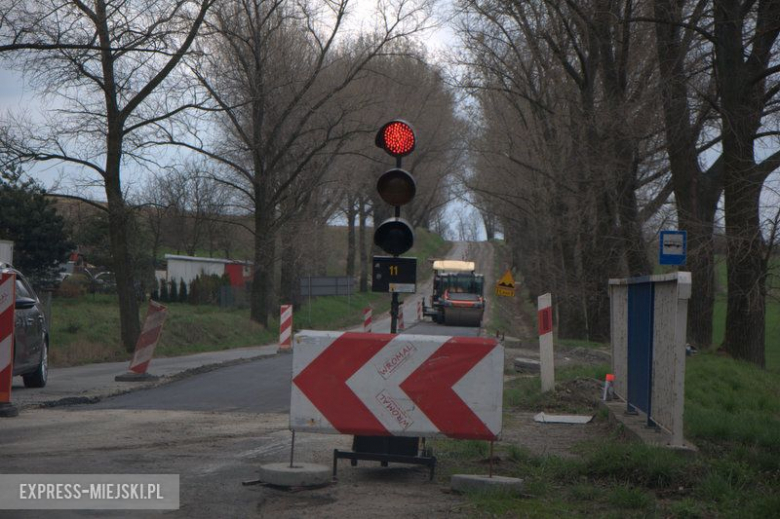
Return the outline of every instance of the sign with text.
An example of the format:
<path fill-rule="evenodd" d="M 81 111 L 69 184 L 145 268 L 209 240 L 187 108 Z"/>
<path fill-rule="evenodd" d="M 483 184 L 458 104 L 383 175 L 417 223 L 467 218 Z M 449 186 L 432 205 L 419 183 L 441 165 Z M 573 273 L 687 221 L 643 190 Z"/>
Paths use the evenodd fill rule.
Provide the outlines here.
<path fill-rule="evenodd" d="M 687 248 L 687 231 L 661 231 L 659 238 L 659 265 L 684 265 L 686 262 Z"/>
<path fill-rule="evenodd" d="M 507 269 L 496 285 L 496 295 L 506 297 L 515 297 L 515 282 L 512 275 L 510 270 Z"/>
<path fill-rule="evenodd" d="M 416 272 L 417 258 L 403 257 L 394 257 L 374 256 L 372 263 L 372 292 L 379 292 L 416 293 Z"/>
<path fill-rule="evenodd" d="M 502 346 L 492 338 L 461 337 L 309 331 L 297 333 L 294 341 L 290 425 L 292 431 L 379 436 L 436 436 L 462 439 L 495 440 L 501 432 L 504 352 Z"/>

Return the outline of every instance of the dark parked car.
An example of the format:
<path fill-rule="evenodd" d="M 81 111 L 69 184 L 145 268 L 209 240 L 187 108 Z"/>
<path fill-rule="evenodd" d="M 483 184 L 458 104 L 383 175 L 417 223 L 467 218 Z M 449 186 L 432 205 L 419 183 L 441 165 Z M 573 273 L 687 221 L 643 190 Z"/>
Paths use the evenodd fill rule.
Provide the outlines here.
<path fill-rule="evenodd" d="M 0 264 L 0 270 L 4 273 L 11 272 L 16 275 L 15 325 L 14 332 L 14 353 L 13 374 L 22 376 L 26 387 L 44 387 L 47 381 L 48 373 L 48 354 L 49 332 L 42 304 L 26 279 L 19 271 L 6 264 Z"/>

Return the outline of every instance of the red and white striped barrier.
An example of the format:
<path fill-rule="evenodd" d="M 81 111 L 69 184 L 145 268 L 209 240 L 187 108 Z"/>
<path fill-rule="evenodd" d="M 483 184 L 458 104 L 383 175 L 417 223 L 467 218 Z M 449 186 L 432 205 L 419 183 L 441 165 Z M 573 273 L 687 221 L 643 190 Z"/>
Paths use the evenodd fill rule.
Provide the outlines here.
<path fill-rule="evenodd" d="M 423 309 L 422 300 L 419 300 L 417 304 L 417 320 L 422 322 L 423 318 Z"/>
<path fill-rule="evenodd" d="M 554 389 L 554 363 L 553 340 L 553 324 L 551 302 L 551 294 L 547 293 L 538 297 L 538 327 L 540 350 L 540 369 L 542 392 L 550 391 Z"/>
<path fill-rule="evenodd" d="M 278 352 L 290 352 L 292 349 L 292 337 L 293 315 L 293 305 L 281 305 L 280 318 L 280 335 Z"/>
<path fill-rule="evenodd" d="M 0 274 L 0 416 L 16 416 L 19 410 L 11 404 L 11 393 L 13 374 L 13 352 L 15 305 L 15 274 L 11 273 Z"/>
<path fill-rule="evenodd" d="M 149 365 L 153 357 L 153 354 L 160 336 L 162 328 L 167 316 L 167 307 L 164 306 L 154 301 L 150 301 L 147 313 L 141 333 L 136 344 L 134 355 L 130 365 L 130 371 L 139 374 L 146 374 Z"/>
<path fill-rule="evenodd" d="M 503 346 L 491 338 L 328 332 L 306 330 L 298 333 L 293 358 L 290 427 L 293 431 L 381 436 L 435 436 L 465 439 L 494 440 L 501 432 L 504 353 Z"/>
<path fill-rule="evenodd" d="M 372 329 L 372 307 L 367 307 L 363 309 L 363 333 L 370 333 Z"/>
<path fill-rule="evenodd" d="M 398 315 L 397 330 L 400 331 L 404 331 L 405 329 L 404 316 L 404 306 L 400 304 L 398 311 Z"/>

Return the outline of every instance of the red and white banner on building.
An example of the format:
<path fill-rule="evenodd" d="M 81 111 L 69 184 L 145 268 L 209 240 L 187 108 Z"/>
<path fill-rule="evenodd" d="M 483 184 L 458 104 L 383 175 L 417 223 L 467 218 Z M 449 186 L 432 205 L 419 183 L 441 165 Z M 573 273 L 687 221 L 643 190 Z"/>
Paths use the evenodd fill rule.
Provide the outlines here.
<path fill-rule="evenodd" d="M 136 344 L 134 355 L 129 368 L 131 372 L 142 374 L 146 373 L 161 333 L 162 328 L 167 316 L 167 308 L 159 303 L 150 300 L 147 313 L 141 333 Z"/>
<path fill-rule="evenodd" d="M 15 274 L 11 273 L 0 274 L 0 405 L 11 403 L 11 391 L 13 375 L 13 344 L 15 309 Z"/>
<path fill-rule="evenodd" d="M 292 337 L 293 315 L 293 305 L 281 305 L 280 318 L 280 335 L 278 352 L 286 351 L 289 352 L 292 348 Z"/>
<path fill-rule="evenodd" d="M 293 431 L 382 436 L 438 436 L 466 439 L 494 440 L 501 433 L 504 352 L 502 347 L 495 339 L 461 337 L 303 331 L 296 334 L 296 347 L 293 353 L 293 371 L 290 424 Z"/>
<path fill-rule="evenodd" d="M 363 332 L 370 333 L 372 329 L 372 307 L 367 307 L 363 309 Z"/>

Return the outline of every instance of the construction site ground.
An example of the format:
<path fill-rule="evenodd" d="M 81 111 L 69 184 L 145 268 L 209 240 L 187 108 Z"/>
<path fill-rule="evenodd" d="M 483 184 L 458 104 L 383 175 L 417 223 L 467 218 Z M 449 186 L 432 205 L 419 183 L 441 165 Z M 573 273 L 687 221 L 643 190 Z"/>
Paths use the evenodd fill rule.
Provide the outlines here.
<path fill-rule="evenodd" d="M 178 473 L 182 479 L 181 509 L 164 514 L 170 517 L 207 518 L 217 517 L 336 518 L 340 519 L 385 518 L 481 517 L 487 513 L 470 498 L 453 493 L 449 487 L 449 475 L 462 470 L 487 474 L 491 467 L 486 442 L 430 441 L 439 460 L 434 481 L 429 481 L 426 467 L 392 464 L 384 469 L 376 462 L 361 462 L 353 468 L 347 460 L 340 460 L 337 483 L 316 489 L 281 489 L 260 485 L 243 486 L 241 482 L 256 479 L 259 464 L 289 461 L 291 439 L 287 413 L 206 412 L 179 410 L 137 409 L 99 409 L 95 405 L 25 408 L 18 418 L 0 424 L 4 442 L 0 462 L 6 473 Z M 577 456 L 577 444 L 603 435 L 609 426 L 603 418 L 586 425 L 541 424 L 532 420 L 538 409 L 511 404 L 504 409 L 503 434 L 495 446 L 492 470 L 501 475 L 503 462 L 514 448 L 535 456 Z M 512 325 L 502 332 L 506 349 L 505 392 L 517 384 L 538 383 L 538 375 L 517 373 L 512 369 L 514 357 L 539 358 L 533 331 L 534 317 L 517 297 L 511 302 L 489 303 L 485 322 L 490 322 L 492 311 L 510 312 Z M 559 384 L 556 393 L 543 401 L 550 412 L 575 409 L 596 410 L 601 386 L 594 380 L 576 378 Z M 332 466 L 333 449 L 351 449 L 351 436 L 319 434 L 297 434 L 295 446 L 295 460 Z M 457 244 L 454 252 L 485 266 L 486 286 L 491 291 L 495 281 L 493 244 L 487 243 Z M 595 366 L 605 362 L 604 353 L 563 347 L 556 349 L 557 366 Z M 115 512 L 56 511 L 47 517 L 151 517 L 164 512 L 119 511 Z M 46 517 L 42 512 L 0 511 L 0 517 Z M 463 456 L 452 454 L 455 447 L 476 450 Z"/>

